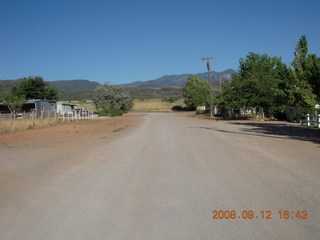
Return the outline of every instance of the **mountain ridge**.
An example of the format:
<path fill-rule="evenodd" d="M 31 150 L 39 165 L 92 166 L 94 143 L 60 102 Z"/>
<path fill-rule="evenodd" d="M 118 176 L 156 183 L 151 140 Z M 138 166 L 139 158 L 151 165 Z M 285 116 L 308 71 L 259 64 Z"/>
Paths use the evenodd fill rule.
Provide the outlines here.
<path fill-rule="evenodd" d="M 196 74 L 179 74 L 165 75 L 156 79 L 147 81 L 138 81 L 126 84 L 122 84 L 123 87 L 127 87 L 128 88 L 132 87 L 145 88 L 159 87 L 178 86 L 185 86 L 187 79 L 189 75 L 195 75 L 199 77 L 207 80 L 208 76 L 207 73 L 198 73 Z M 210 79 L 212 81 L 219 81 L 221 76 L 221 81 L 231 80 L 232 76 L 233 75 L 238 73 L 235 70 L 231 69 L 227 69 L 221 72 L 217 72 L 213 71 L 209 73 L 211 74 Z"/>
<path fill-rule="evenodd" d="M 123 84 L 119 84 L 125 88 L 153 88 L 176 87 L 184 87 L 186 83 L 187 79 L 189 75 L 195 75 L 203 79 L 207 79 L 207 73 L 187 74 L 179 74 L 165 75 L 153 80 L 145 81 L 136 81 L 131 83 Z M 66 80 L 46 81 L 49 85 L 49 86 L 57 88 L 60 92 L 69 92 L 92 91 L 103 84 L 93 81 L 82 79 L 75 79 L 73 80 Z M 221 77 L 221 81 L 231 80 L 232 76 L 233 75 L 238 73 L 232 69 L 228 69 L 221 72 L 211 72 L 211 81 L 219 81 Z M 0 92 L 7 91 L 15 84 L 22 79 L 17 79 L 15 80 L 0 80 Z"/>

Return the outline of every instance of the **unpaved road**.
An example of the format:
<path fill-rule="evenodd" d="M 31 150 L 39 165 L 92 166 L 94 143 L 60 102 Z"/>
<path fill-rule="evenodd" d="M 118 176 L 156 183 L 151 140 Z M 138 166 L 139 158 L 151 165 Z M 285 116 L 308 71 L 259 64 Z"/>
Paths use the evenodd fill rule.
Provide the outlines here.
<path fill-rule="evenodd" d="M 71 140 L 57 139 L 34 145 L 21 142 L 7 144 L 4 137 L 0 146 L 0 239 L 34 240 L 47 239 L 102 239 L 113 240 L 191 239 L 320 239 L 320 132 L 316 129 L 304 129 L 287 124 L 272 122 L 231 122 L 203 120 L 188 117 L 183 114 L 156 114 L 137 115 L 134 123 L 123 122 L 124 126 L 118 131 L 106 133 L 102 129 L 96 133 L 95 138 L 85 142 L 85 138 Z M 212 219 L 214 210 L 220 211 L 233 210 L 237 212 L 237 219 Z M 255 214 L 254 219 L 241 219 L 241 213 L 245 210 L 252 210 Z M 298 210 L 306 210 L 308 214 L 307 219 L 292 218 Z M 279 210 L 288 210 L 291 214 L 289 219 L 280 219 Z M 271 211 L 271 219 L 262 219 L 261 211 Z M 86 129 L 78 128 L 74 135 L 80 134 Z"/>

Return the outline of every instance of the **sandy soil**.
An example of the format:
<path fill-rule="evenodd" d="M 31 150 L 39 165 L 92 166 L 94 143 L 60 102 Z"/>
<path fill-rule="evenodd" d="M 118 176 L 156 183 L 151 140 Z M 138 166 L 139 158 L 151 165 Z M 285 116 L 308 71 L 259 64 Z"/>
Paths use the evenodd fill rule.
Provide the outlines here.
<path fill-rule="evenodd" d="M 129 127 L 136 123 L 142 116 L 142 114 L 128 114 L 123 116 L 111 118 L 101 118 L 89 121 L 69 122 L 58 125 L 40 129 L 33 129 L 15 133 L 13 134 L 0 134 L 0 146 L 10 147 L 33 146 L 31 145 L 39 146 L 55 144 L 59 148 L 59 144 L 66 145 L 79 145 L 91 143 L 98 141 L 102 138 L 110 135 L 116 129 Z"/>

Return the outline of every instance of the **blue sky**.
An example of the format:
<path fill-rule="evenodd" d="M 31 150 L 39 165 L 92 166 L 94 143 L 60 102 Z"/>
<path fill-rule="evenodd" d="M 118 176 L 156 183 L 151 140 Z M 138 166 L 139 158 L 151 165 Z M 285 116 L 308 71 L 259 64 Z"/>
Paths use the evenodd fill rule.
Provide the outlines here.
<path fill-rule="evenodd" d="M 219 72 L 231 67 L 237 71 L 239 59 L 245 56 L 251 51 L 272 56 L 280 56 L 286 64 L 293 60 L 294 49 L 301 35 L 306 35 L 309 43 L 309 53 L 315 53 L 320 57 L 320 1 L 316 0 L 226 0 L 222 1 L 208 0 L 120 0 L 116 1 L 98 0 L 0 0 L 0 79 L 15 79 L 26 76 L 42 76 L 46 81 L 80 79 L 116 84 L 151 80 L 165 75 L 187 73 L 197 73 L 206 71 L 205 63 L 199 59 L 209 56 L 217 57 L 212 62 L 212 69 Z"/>

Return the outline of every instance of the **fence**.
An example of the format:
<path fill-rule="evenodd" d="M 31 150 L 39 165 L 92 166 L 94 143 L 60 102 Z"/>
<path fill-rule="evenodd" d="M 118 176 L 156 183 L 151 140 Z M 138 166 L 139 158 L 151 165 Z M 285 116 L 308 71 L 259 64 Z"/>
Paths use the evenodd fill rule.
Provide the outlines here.
<path fill-rule="evenodd" d="M 0 118 L 7 119 L 11 119 L 12 118 L 12 114 L 10 113 L 1 113 L 0 111 Z"/>
<path fill-rule="evenodd" d="M 93 119 L 93 111 L 83 110 L 76 110 L 68 112 L 60 115 L 63 121 L 78 121 L 90 119 Z"/>
<path fill-rule="evenodd" d="M 42 111 L 38 112 L 34 110 L 32 110 L 30 111 L 25 112 L 27 111 L 17 113 L 16 117 L 18 118 L 29 119 L 44 119 L 53 118 L 57 118 L 57 114 L 56 111 Z M 14 117 L 13 116 L 11 113 L 5 112 L 0 112 L 0 118 L 6 119 L 10 119 Z"/>
<path fill-rule="evenodd" d="M 307 126 L 310 126 L 315 124 L 315 126 L 316 124 L 319 129 L 320 127 L 320 115 L 312 115 L 308 114 L 303 116 L 307 118 L 306 119 L 301 121 L 302 126 L 305 123 L 307 123 Z"/>
<path fill-rule="evenodd" d="M 89 119 L 93 119 L 93 111 L 83 110 L 76 110 L 60 114 L 55 111 L 41 111 L 39 112 L 32 110 L 33 111 L 18 113 L 17 118 L 26 119 L 60 119 L 63 121 L 79 121 Z M 0 118 L 9 119 L 13 118 L 11 113 L 1 113 L 0 111 Z"/>

